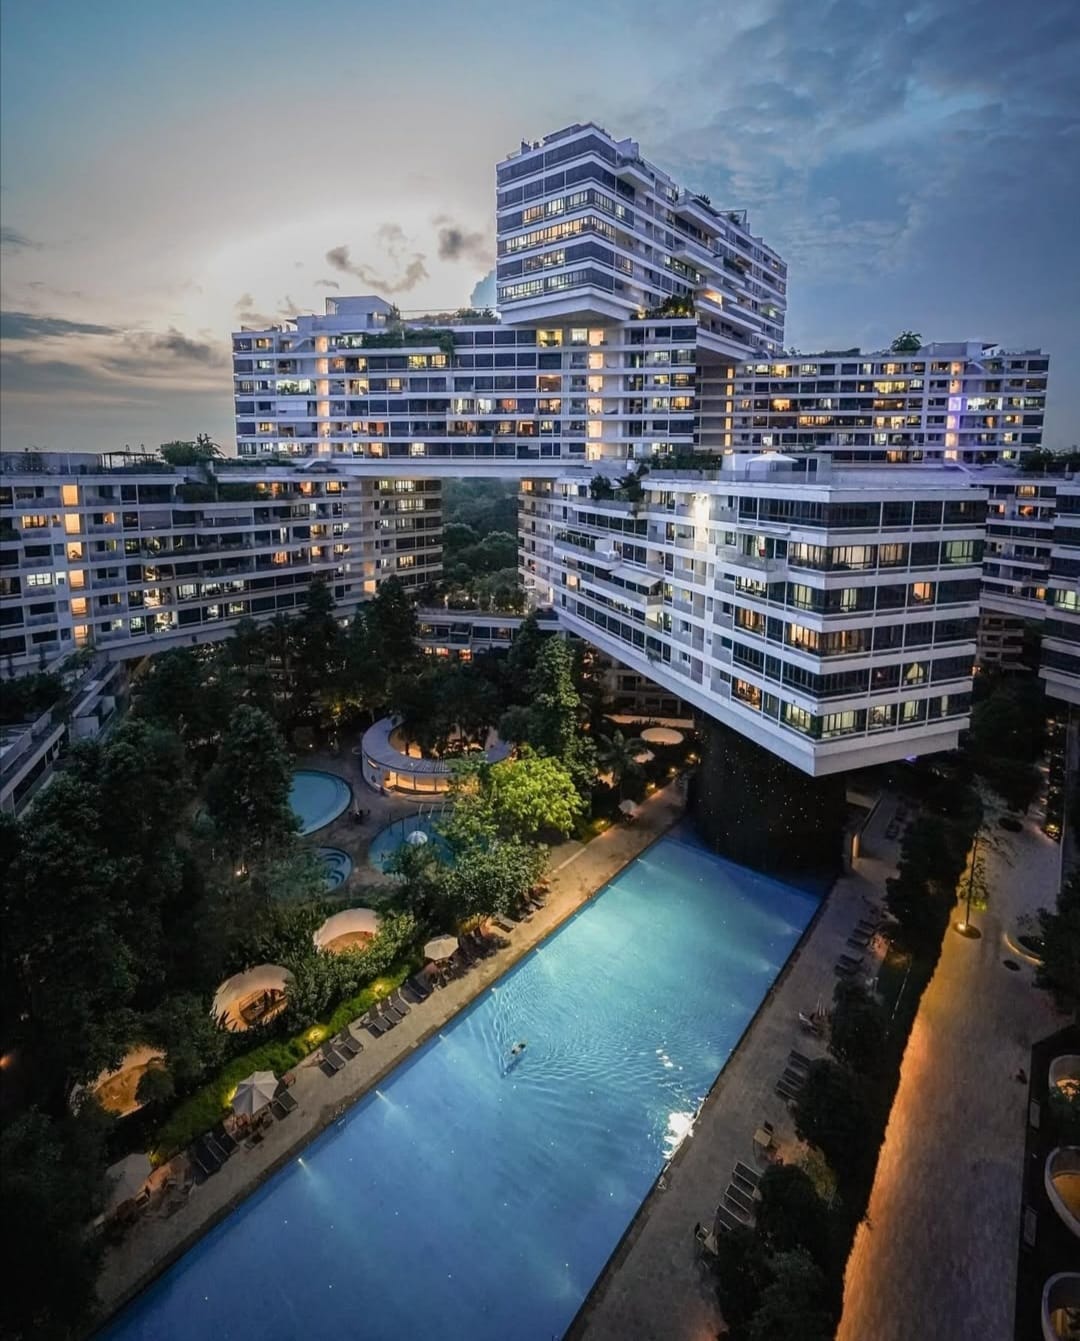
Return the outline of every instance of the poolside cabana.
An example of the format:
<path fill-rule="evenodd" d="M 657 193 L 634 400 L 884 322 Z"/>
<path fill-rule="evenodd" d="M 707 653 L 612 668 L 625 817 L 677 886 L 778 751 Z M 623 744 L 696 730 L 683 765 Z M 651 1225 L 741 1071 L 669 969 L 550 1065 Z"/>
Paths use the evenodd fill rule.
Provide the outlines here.
<path fill-rule="evenodd" d="M 366 783 L 378 792 L 397 791 L 415 794 L 437 794 L 447 791 L 451 783 L 452 771 L 450 762 L 421 755 L 405 741 L 401 728 L 401 717 L 386 717 L 374 723 L 364 734 L 360 748 L 362 774 Z M 509 757 L 513 747 L 491 731 L 485 749 L 479 757 L 496 764 Z"/>
<path fill-rule="evenodd" d="M 125 1116 L 143 1107 L 137 1097 L 138 1084 L 148 1069 L 164 1065 L 165 1055 L 163 1048 L 150 1045 L 141 1045 L 130 1050 L 115 1069 L 102 1071 L 88 1086 L 76 1086 L 71 1095 L 71 1107 L 77 1107 L 85 1093 L 93 1094 L 103 1109 L 118 1116 Z"/>
<path fill-rule="evenodd" d="M 242 1032 L 256 1025 L 263 1024 L 274 1018 L 286 1007 L 286 988 L 293 979 L 287 969 L 278 965 L 264 964 L 230 977 L 221 984 L 214 996 L 211 1013 L 225 1028 L 233 1032 Z"/>
<path fill-rule="evenodd" d="M 364 946 L 370 942 L 378 932 L 378 915 L 375 910 L 368 908 L 354 908 L 341 911 L 331 916 L 314 932 L 313 939 L 316 949 L 335 953 Z"/>

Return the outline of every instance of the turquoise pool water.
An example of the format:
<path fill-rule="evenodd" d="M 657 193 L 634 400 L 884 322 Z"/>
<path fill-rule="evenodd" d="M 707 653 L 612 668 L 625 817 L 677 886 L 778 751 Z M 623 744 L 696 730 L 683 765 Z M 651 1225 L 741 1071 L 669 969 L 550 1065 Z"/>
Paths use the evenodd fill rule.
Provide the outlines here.
<path fill-rule="evenodd" d="M 423 832 L 445 862 L 451 858 L 448 846 L 436 828 L 436 821 L 432 818 L 413 815 L 394 822 L 377 833 L 372 839 L 369 848 L 368 861 L 379 870 L 384 872 L 390 859 L 411 833 L 418 831 Z"/>
<path fill-rule="evenodd" d="M 344 850 L 328 847 L 318 847 L 316 853 L 324 868 L 326 876 L 326 886 L 328 890 L 336 890 L 342 885 L 351 873 L 353 866 L 352 858 Z"/>
<path fill-rule="evenodd" d="M 351 789 L 344 779 L 328 772 L 313 770 L 299 770 L 293 773 L 289 799 L 290 806 L 301 822 L 300 834 L 309 834 L 325 826 L 345 811 L 351 801 Z"/>
<path fill-rule="evenodd" d="M 817 907 L 816 897 L 721 861 L 683 831 L 656 843 L 550 939 L 410 1059 L 200 1242 L 112 1324 L 109 1341 L 249 1341 L 346 1341 L 402 1341 L 425 1336 L 487 1341 L 546 1341 L 562 1335 Z M 529 1046 L 514 1065 L 509 1049 L 522 1038 Z"/>

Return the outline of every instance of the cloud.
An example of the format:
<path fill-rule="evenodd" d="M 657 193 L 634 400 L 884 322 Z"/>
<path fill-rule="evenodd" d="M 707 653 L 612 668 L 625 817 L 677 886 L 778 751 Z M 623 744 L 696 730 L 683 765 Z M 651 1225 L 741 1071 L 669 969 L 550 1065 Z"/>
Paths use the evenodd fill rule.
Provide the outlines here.
<path fill-rule="evenodd" d="M 171 326 L 166 334 L 151 336 L 149 343 L 150 350 L 169 354 L 180 360 L 207 365 L 219 365 L 222 361 L 223 355 L 220 348 L 210 343 L 190 339 Z"/>
<path fill-rule="evenodd" d="M 43 316 L 17 311 L 0 311 L 0 339 L 31 341 L 77 335 L 116 335 L 121 332 L 116 327 L 70 320 L 58 317 Z"/>
<path fill-rule="evenodd" d="M 497 297 L 496 271 L 493 267 L 474 287 L 470 296 L 470 306 L 477 309 L 492 308 L 496 305 Z"/>
<path fill-rule="evenodd" d="M 492 258 L 493 250 L 484 232 L 468 232 L 456 224 L 446 224 L 438 229 L 438 255 L 440 259 L 451 261 L 468 260 L 484 265 L 489 264 Z"/>
<path fill-rule="evenodd" d="M 338 290 L 341 286 L 338 281 L 327 279 L 320 279 L 315 282 L 315 287 L 323 287 Z"/>
<path fill-rule="evenodd" d="M 14 251 L 31 249 L 36 250 L 40 249 L 42 244 L 31 239 L 19 231 L 8 226 L 2 226 L 0 230 L 0 248 Z"/>
<path fill-rule="evenodd" d="M 385 223 L 376 230 L 376 239 L 392 268 L 398 272 L 398 278 L 391 278 L 371 266 L 352 260 L 350 246 L 343 244 L 329 249 L 325 255 L 326 262 L 335 270 L 356 277 L 382 295 L 391 295 L 408 292 L 428 278 L 425 254 L 411 249 L 403 229 L 397 223 Z"/>

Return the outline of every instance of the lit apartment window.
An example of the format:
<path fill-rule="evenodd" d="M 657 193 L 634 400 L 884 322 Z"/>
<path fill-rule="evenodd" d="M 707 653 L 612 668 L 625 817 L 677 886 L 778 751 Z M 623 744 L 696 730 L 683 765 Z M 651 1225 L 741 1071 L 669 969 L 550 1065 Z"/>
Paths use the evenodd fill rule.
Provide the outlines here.
<path fill-rule="evenodd" d="M 26 584 L 28 588 L 50 586 L 53 584 L 53 575 L 51 571 L 44 573 L 30 573 L 26 575 Z"/>
<path fill-rule="evenodd" d="M 785 702 L 783 706 L 783 722 L 794 729 L 807 734 L 812 730 L 813 718 L 809 711 L 794 704 Z"/>
<path fill-rule="evenodd" d="M 413 442 L 410 445 L 409 455 L 415 457 L 421 457 L 426 455 L 426 445 L 422 442 Z"/>

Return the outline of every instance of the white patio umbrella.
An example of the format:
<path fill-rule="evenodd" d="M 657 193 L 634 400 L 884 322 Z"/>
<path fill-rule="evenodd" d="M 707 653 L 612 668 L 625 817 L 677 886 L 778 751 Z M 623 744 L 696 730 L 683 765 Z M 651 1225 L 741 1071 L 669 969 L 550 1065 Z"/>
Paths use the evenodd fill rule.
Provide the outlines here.
<path fill-rule="evenodd" d="M 448 958 L 458 949 L 458 941 L 455 936 L 445 935 L 430 939 L 424 946 L 425 957 L 431 960 L 438 961 Z"/>
<path fill-rule="evenodd" d="M 239 1082 L 232 1103 L 233 1112 L 241 1116 L 251 1116 L 265 1108 L 272 1101 L 279 1082 L 272 1071 L 256 1072 Z"/>
<path fill-rule="evenodd" d="M 142 1190 L 153 1171 L 150 1159 L 145 1153 L 132 1153 L 107 1169 L 107 1175 L 112 1181 L 108 1202 L 108 1210 L 115 1210 L 126 1202 L 136 1197 Z"/>
<path fill-rule="evenodd" d="M 418 829 L 411 832 L 406 838 L 406 844 L 415 847 L 426 845 L 429 840 L 427 833 L 422 830 Z"/>
<path fill-rule="evenodd" d="M 635 802 L 629 799 L 625 799 L 619 803 L 619 809 L 624 816 L 631 817 L 635 816 L 638 812 L 639 807 Z"/>

